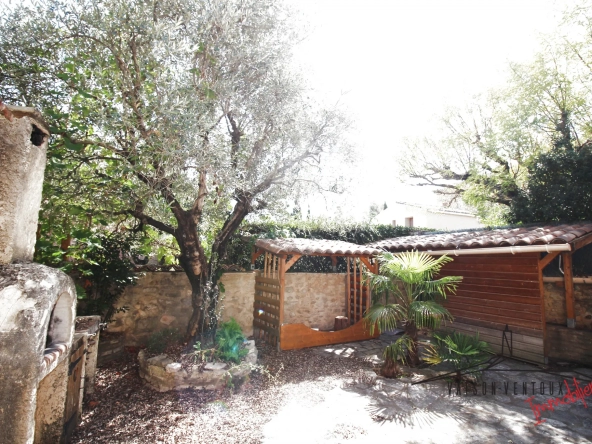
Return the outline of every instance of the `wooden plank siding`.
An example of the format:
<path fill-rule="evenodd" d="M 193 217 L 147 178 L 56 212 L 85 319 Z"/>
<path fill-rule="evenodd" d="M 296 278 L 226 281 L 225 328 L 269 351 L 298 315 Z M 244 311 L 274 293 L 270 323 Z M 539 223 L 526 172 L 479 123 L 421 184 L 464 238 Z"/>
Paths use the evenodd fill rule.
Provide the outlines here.
<path fill-rule="evenodd" d="M 442 268 L 441 276 L 463 276 L 463 281 L 458 286 L 456 295 L 450 295 L 444 304 L 456 320 L 446 327 L 465 333 L 472 334 L 479 332 L 480 338 L 488 342 L 494 351 L 500 353 L 503 334 L 506 324 L 513 333 L 513 357 L 535 362 L 545 362 L 544 337 L 545 326 L 539 278 L 539 253 L 512 254 L 484 256 L 477 255 L 453 257 L 454 261 Z M 506 347 L 505 354 L 509 355 Z"/>

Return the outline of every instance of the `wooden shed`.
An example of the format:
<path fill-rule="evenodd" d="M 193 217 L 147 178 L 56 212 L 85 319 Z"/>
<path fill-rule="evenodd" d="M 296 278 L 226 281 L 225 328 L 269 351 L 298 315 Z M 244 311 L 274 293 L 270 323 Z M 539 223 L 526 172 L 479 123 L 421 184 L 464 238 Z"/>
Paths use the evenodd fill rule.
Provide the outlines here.
<path fill-rule="evenodd" d="M 550 344 L 555 342 L 549 339 L 545 311 L 543 277 L 543 270 L 556 256 L 561 255 L 563 265 L 567 319 L 567 328 L 572 329 L 576 328 L 574 306 L 572 262 L 572 253 L 592 242 L 592 223 L 585 222 L 577 224 L 456 232 L 411 236 L 389 239 L 371 244 L 372 247 L 397 252 L 416 250 L 435 255 L 449 255 L 455 260 L 443 267 L 442 275 L 456 275 L 464 277 L 456 294 L 449 297 L 445 304 L 455 319 L 450 328 L 470 334 L 478 331 L 481 338 L 488 342 L 496 352 L 533 362 L 546 363 L 550 353 Z"/>
<path fill-rule="evenodd" d="M 378 333 L 371 335 L 362 318 L 364 311 L 371 305 L 371 294 L 369 286 L 362 278 L 365 268 L 376 273 L 378 265 L 375 257 L 380 251 L 375 248 L 339 241 L 292 238 L 285 239 L 261 239 L 256 242 L 256 249 L 252 258 L 252 264 L 259 256 L 264 255 L 263 268 L 257 271 L 255 279 L 254 314 L 253 326 L 255 335 L 277 344 L 279 349 L 286 350 L 363 340 L 376 337 Z M 339 258 L 343 258 L 346 264 L 345 289 L 343 296 L 343 309 L 335 315 L 346 315 L 344 328 L 331 331 L 318 331 L 300 323 L 288 324 L 284 322 L 284 304 L 286 284 L 286 272 L 303 256 L 321 256 L 331 260 L 335 269 Z"/>

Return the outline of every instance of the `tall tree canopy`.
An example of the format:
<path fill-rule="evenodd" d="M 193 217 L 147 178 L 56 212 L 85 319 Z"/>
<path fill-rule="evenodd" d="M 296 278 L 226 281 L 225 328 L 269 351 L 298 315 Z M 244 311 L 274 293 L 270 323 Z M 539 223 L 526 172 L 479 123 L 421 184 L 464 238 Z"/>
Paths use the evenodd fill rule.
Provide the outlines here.
<path fill-rule="evenodd" d="M 546 222 L 568 222 L 582 220 L 592 220 L 592 147 L 584 146 L 576 150 L 572 148 L 550 151 L 539 156 L 528 166 L 529 174 L 529 179 L 525 189 L 520 191 L 511 204 L 510 221 L 515 223 Z"/>
<path fill-rule="evenodd" d="M 46 115 L 53 133 L 44 202 L 44 217 L 66 224 L 84 220 L 108 223 L 105 217 L 132 217 L 141 223 L 174 237 L 180 250 L 179 260 L 191 282 L 193 313 L 188 330 L 189 337 L 213 326 L 216 321 L 218 264 L 234 231 L 248 214 L 274 206 L 302 182 L 317 182 L 321 158 L 345 150 L 343 136 L 347 122 L 337 108 L 322 108 L 313 103 L 300 76 L 290 69 L 291 50 L 296 37 L 289 11 L 275 0 L 149 0 L 145 1 L 91 0 L 43 0 L 31 8 L 20 7 L 3 13 L 0 23 L 0 96 L 8 103 L 39 107 Z"/>
<path fill-rule="evenodd" d="M 535 159 L 542 154 L 553 150 L 580 149 L 592 135 L 592 85 L 590 81 L 592 70 L 592 16 L 590 2 L 586 1 L 565 15 L 562 25 L 556 33 L 543 41 L 541 51 L 527 64 L 510 64 L 508 81 L 504 87 L 484 95 L 465 108 L 452 108 L 441 118 L 442 127 L 437 137 L 411 140 L 407 142 L 407 151 L 401 161 L 403 175 L 417 180 L 420 185 L 435 185 L 438 192 L 450 200 L 460 199 L 475 207 L 483 220 L 490 223 L 501 223 L 509 221 L 509 208 L 516 197 L 523 194 L 529 180 L 529 165 L 536 164 Z"/>

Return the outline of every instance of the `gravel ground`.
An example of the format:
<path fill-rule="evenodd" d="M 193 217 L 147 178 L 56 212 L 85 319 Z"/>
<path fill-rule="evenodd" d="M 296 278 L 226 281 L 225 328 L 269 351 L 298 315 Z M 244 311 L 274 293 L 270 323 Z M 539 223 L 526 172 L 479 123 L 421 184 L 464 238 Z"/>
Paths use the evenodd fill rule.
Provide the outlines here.
<path fill-rule="evenodd" d="M 533 394 L 507 394 L 502 391 L 504 384 L 534 384 L 555 382 L 555 387 L 575 376 L 584 387 L 592 378 L 592 369 L 570 369 L 541 373 L 539 367 L 507 359 L 483 376 L 489 383 L 496 382 L 500 392 L 495 395 L 451 394 L 447 381 L 434 381 L 415 385 L 411 383 L 436 375 L 445 369 L 428 368 L 410 370 L 410 374 L 396 380 L 376 378 L 371 366 L 383 344 L 378 340 L 303 350 L 278 352 L 262 343 L 258 343 L 260 365 L 268 371 L 254 373 L 246 384 L 234 390 L 212 391 L 187 390 L 176 392 L 158 393 L 145 386 L 138 376 L 137 353 L 129 353 L 124 360 L 98 370 L 95 397 L 86 401 L 81 426 L 76 430 L 73 443 L 172 443 L 353 444 L 384 442 L 447 444 L 501 443 L 505 444 L 590 443 L 592 436 L 592 409 L 582 401 L 559 406 L 543 413 L 544 423 L 538 426 L 526 399 Z M 551 397 L 538 395 L 533 398 L 535 403 L 546 403 Z"/>
<path fill-rule="evenodd" d="M 111 363 L 97 370 L 97 384 L 93 398 L 85 401 L 81 423 L 75 432 L 72 443 L 260 443 L 263 439 L 263 428 L 278 411 L 291 400 L 305 392 L 333 389 L 337 380 L 353 380 L 365 370 L 371 369 L 371 364 L 357 358 L 327 358 L 309 349 L 279 353 L 263 343 L 258 343 L 260 363 L 268 371 L 253 373 L 249 381 L 238 389 L 221 391 L 187 390 L 175 392 L 159 393 L 145 386 L 138 375 L 137 355 L 129 353 L 123 360 Z"/>

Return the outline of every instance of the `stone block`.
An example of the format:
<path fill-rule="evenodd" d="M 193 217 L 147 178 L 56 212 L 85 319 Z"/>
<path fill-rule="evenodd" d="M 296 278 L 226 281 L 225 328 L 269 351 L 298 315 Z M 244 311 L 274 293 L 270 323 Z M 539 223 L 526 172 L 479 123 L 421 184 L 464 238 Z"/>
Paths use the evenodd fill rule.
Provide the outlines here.
<path fill-rule="evenodd" d="M 176 373 L 182 370 L 182 367 L 180 363 L 169 363 L 165 368 L 166 372 L 169 373 Z"/>
<path fill-rule="evenodd" d="M 226 369 L 229 366 L 225 363 L 221 362 L 216 362 L 212 363 L 208 363 L 204 366 L 204 370 L 209 371 L 214 371 Z"/>
<path fill-rule="evenodd" d="M 147 359 L 147 362 L 152 366 L 156 366 L 164 369 L 169 364 L 173 363 L 172 359 L 170 359 L 166 354 L 162 354 L 157 356 Z"/>
<path fill-rule="evenodd" d="M 160 322 L 168 326 L 176 320 L 176 316 L 164 315 L 160 318 Z"/>

